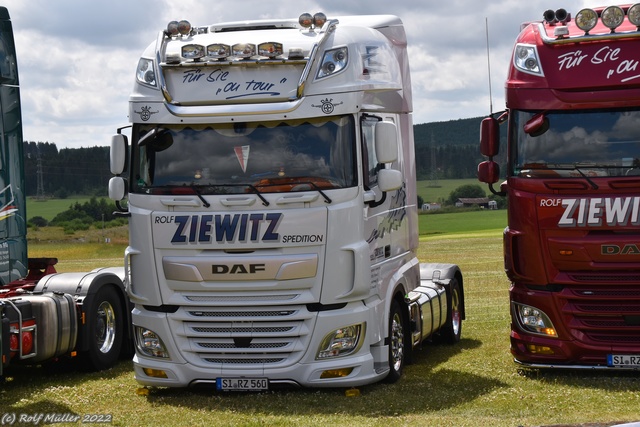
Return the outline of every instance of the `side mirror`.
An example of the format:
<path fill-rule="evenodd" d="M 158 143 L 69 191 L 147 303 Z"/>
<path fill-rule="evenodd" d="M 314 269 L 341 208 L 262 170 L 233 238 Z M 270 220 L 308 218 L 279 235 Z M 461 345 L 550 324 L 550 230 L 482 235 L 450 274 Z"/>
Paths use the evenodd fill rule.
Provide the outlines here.
<path fill-rule="evenodd" d="M 109 198 L 117 202 L 123 200 L 125 197 L 125 182 L 124 178 L 120 177 L 112 177 L 109 182 L 108 191 Z"/>
<path fill-rule="evenodd" d="M 110 149 L 110 170 L 113 175 L 118 175 L 122 174 L 125 168 L 126 164 L 127 142 L 127 137 L 121 134 L 116 134 L 112 138 Z"/>
<path fill-rule="evenodd" d="M 478 165 L 478 172 L 477 170 L 478 180 L 481 182 L 489 184 L 495 184 L 499 179 L 499 165 L 495 161 L 490 160 L 482 162 Z"/>
<path fill-rule="evenodd" d="M 379 189 L 383 192 L 387 192 L 396 190 L 402 187 L 403 179 L 401 171 L 390 169 L 383 169 L 378 172 L 378 185 Z"/>
<path fill-rule="evenodd" d="M 375 130 L 375 149 L 377 161 L 380 163 L 390 163 L 396 161 L 398 156 L 398 142 L 397 129 L 395 124 L 390 122 L 381 121 L 376 123 Z"/>
<path fill-rule="evenodd" d="M 523 128 L 524 132 L 529 135 L 535 137 L 539 136 L 543 134 L 548 130 L 550 125 L 549 120 L 544 113 L 539 113 L 534 115 L 530 120 L 526 122 Z"/>
<path fill-rule="evenodd" d="M 489 117 L 482 120 L 480 127 L 480 151 L 482 155 L 490 158 L 497 155 L 499 151 L 499 124 L 498 120 L 492 117 Z"/>

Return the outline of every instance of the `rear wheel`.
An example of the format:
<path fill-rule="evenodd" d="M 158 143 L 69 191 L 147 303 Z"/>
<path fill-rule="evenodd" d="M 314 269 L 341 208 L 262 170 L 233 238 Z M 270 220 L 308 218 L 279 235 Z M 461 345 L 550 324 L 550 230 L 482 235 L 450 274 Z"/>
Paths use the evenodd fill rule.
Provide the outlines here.
<path fill-rule="evenodd" d="M 91 305 L 87 311 L 89 334 L 89 348 L 84 355 L 89 367 L 95 370 L 103 370 L 112 367 L 118 360 L 122 345 L 123 339 L 124 317 L 120 300 L 114 288 L 109 286 L 103 286 L 98 291 Z"/>
<path fill-rule="evenodd" d="M 460 341 L 462 325 L 462 303 L 460 286 L 456 278 L 451 279 L 451 280 L 447 294 L 448 308 L 447 320 L 445 325 L 443 327 L 441 335 L 444 341 L 451 344 L 454 344 Z"/>
<path fill-rule="evenodd" d="M 405 324 L 401 306 L 395 299 L 391 305 L 389 320 L 389 369 L 389 373 L 385 380 L 390 383 L 394 383 L 398 381 L 402 375 L 406 357 L 405 338 Z"/>

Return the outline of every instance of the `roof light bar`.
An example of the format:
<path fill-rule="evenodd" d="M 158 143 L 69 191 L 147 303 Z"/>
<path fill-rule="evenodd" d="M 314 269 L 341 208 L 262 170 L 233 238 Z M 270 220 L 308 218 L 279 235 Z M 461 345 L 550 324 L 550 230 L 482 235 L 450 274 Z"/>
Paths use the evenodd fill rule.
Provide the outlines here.
<path fill-rule="evenodd" d="M 282 55 L 283 53 L 283 46 L 281 43 L 273 42 L 269 42 L 265 43 L 258 44 L 258 55 L 265 56 L 272 59 Z"/>
<path fill-rule="evenodd" d="M 611 32 L 615 32 L 615 29 L 621 25 L 624 20 L 625 14 L 623 10 L 618 6 L 609 6 L 602 11 L 601 18 L 602 21 L 605 26 L 611 29 Z"/>
<path fill-rule="evenodd" d="M 304 13 L 300 15 L 299 20 L 299 24 L 304 28 L 311 28 L 311 27 L 313 23 L 313 18 L 311 14 L 307 13 Z"/>
<path fill-rule="evenodd" d="M 313 15 L 309 13 L 304 13 L 300 15 L 299 19 L 299 23 L 303 28 L 307 28 L 311 29 L 316 28 L 321 28 L 326 23 L 327 19 L 326 14 L 319 12 Z"/>
<path fill-rule="evenodd" d="M 548 10 L 543 13 L 543 19 L 550 25 L 555 25 L 556 23 L 565 24 L 572 19 L 570 15 L 566 10 L 561 8 L 554 11 L 552 10 Z"/>
<path fill-rule="evenodd" d="M 599 17 L 603 25 L 610 29 L 612 34 L 624 22 L 625 14 L 631 24 L 635 25 L 638 31 L 640 31 L 640 2 L 630 6 L 626 11 L 622 8 L 618 6 L 609 6 L 602 10 L 600 17 L 595 10 L 589 8 L 585 8 L 579 11 L 575 18 L 576 25 L 588 35 L 591 30 L 597 25 Z"/>
<path fill-rule="evenodd" d="M 205 56 L 205 47 L 201 45 L 195 44 L 190 44 L 182 47 L 181 53 L 182 57 L 186 59 L 199 60 Z"/>
<path fill-rule="evenodd" d="M 598 19 L 598 14 L 592 9 L 586 8 L 581 10 L 580 10 L 576 16 L 575 21 L 576 25 L 587 34 L 592 29 L 596 26 Z"/>
<path fill-rule="evenodd" d="M 248 59 L 256 55 L 256 48 L 255 44 L 247 43 L 240 43 L 232 46 L 232 55 L 236 57 L 244 59 Z"/>
<path fill-rule="evenodd" d="M 326 23 L 327 19 L 326 15 L 324 13 L 318 12 L 313 17 L 313 23 L 315 27 L 320 27 L 320 28 Z"/>
<path fill-rule="evenodd" d="M 191 26 L 190 22 L 185 20 L 182 20 L 178 22 L 178 30 L 181 35 L 188 35 L 191 31 Z"/>
<path fill-rule="evenodd" d="M 180 35 L 186 36 L 190 34 L 192 28 L 190 22 L 185 20 L 178 21 L 172 21 L 167 25 L 167 29 L 165 30 L 165 34 L 170 37 L 174 37 Z"/>
<path fill-rule="evenodd" d="M 231 46 L 224 44 L 212 44 L 207 46 L 206 51 L 207 49 L 207 56 L 211 59 L 217 60 L 221 60 L 225 59 L 231 55 Z"/>
<path fill-rule="evenodd" d="M 640 29 L 640 3 L 637 3 L 633 5 L 627 10 L 627 16 L 629 21 L 634 25 Z"/>

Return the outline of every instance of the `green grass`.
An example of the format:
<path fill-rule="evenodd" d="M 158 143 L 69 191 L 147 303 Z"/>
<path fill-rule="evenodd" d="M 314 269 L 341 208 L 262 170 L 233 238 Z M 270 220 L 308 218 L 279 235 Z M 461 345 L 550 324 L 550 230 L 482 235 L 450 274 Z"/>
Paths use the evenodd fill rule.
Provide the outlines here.
<path fill-rule="evenodd" d="M 68 209 L 76 203 L 82 204 L 89 201 L 92 197 L 71 197 L 64 199 L 49 199 L 39 200 L 29 197 L 26 204 L 27 214 L 27 220 L 37 216 L 43 217 L 48 221 L 50 221 L 58 214 Z"/>
<path fill-rule="evenodd" d="M 0 414 L 69 413 L 82 414 L 112 414 L 112 426 L 313 426 L 324 425 L 392 427 L 399 426 L 505 426 L 576 425 L 603 426 L 618 422 L 640 420 L 640 382 L 637 374 L 582 372 L 521 373 L 513 363 L 509 351 L 509 317 L 508 282 L 503 272 L 502 251 L 502 223 L 495 228 L 476 233 L 466 232 L 456 225 L 454 233 L 426 234 L 420 237 L 419 257 L 421 261 L 458 263 L 464 273 L 467 318 L 463 323 L 461 343 L 453 346 L 427 344 L 417 353 L 415 363 L 406 367 L 403 378 L 394 385 L 381 383 L 360 387 L 358 397 L 347 397 L 342 389 L 285 389 L 254 394 L 238 393 L 218 393 L 212 390 L 162 389 L 141 390 L 133 378 L 131 362 L 124 360 L 111 370 L 97 373 L 80 373 L 64 365 L 43 366 L 38 368 L 12 367 L 8 381 L 0 387 Z M 76 241 L 32 244 L 31 250 L 58 250 L 65 254 L 64 263 L 78 262 L 82 267 L 89 268 L 102 265 L 111 255 L 97 243 L 80 244 Z M 441 215 L 425 216 L 435 229 L 449 230 L 453 227 L 438 222 L 448 217 Z M 115 252 L 124 250 L 126 243 L 115 243 Z M 90 265 L 95 252 L 100 250 L 99 259 Z M 461 222 L 470 221 L 466 214 L 459 214 Z"/>
<path fill-rule="evenodd" d="M 416 355 L 414 363 L 406 367 L 403 378 L 394 385 L 381 383 L 360 387 L 358 397 L 347 397 L 342 389 L 286 389 L 254 394 L 217 392 L 210 390 L 171 389 L 140 389 L 133 377 L 131 362 L 125 359 L 110 371 L 96 373 L 75 372 L 73 365 L 57 364 L 37 368 L 12 366 L 6 383 L 0 385 L 0 415 L 50 413 L 111 414 L 114 426 L 311 426 L 324 425 L 392 427 L 399 426 L 538 426 L 542 425 L 603 426 L 619 422 L 640 420 L 640 383 L 638 373 L 554 372 L 526 373 L 518 370 L 509 353 L 509 319 L 508 282 L 503 272 L 502 231 L 506 223 L 506 211 L 472 211 L 453 213 L 420 215 L 420 245 L 418 255 L 422 262 L 458 263 L 464 275 L 467 318 L 463 323 L 461 343 L 453 346 L 426 344 Z M 46 227 L 30 231 L 30 256 L 57 256 L 59 271 L 86 271 L 99 266 L 121 265 L 126 241 L 126 227 L 65 235 L 62 230 Z M 106 235 L 112 243 L 103 243 Z"/>
<path fill-rule="evenodd" d="M 450 234 L 477 233 L 486 231 L 491 232 L 498 230 L 502 231 L 505 227 L 507 223 L 507 214 L 506 210 L 474 210 L 470 211 L 465 211 L 446 213 L 431 213 L 419 215 L 419 225 L 420 235 L 426 235 L 430 236 L 442 234 Z"/>
<path fill-rule="evenodd" d="M 463 185 L 477 185 L 483 188 L 488 196 L 491 194 L 487 185 L 480 182 L 474 178 L 462 179 L 438 180 L 437 182 L 437 186 L 431 186 L 435 183 L 429 180 L 417 181 L 417 192 L 419 196 L 421 196 L 425 203 L 437 202 L 441 202 L 448 199 L 451 192 L 459 187 Z"/>

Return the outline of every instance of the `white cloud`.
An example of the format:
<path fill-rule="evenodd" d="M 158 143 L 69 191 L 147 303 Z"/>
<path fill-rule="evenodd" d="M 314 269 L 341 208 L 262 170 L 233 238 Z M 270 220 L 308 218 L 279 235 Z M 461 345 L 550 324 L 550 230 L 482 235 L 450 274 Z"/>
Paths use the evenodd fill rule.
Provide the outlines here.
<path fill-rule="evenodd" d="M 504 109 L 503 86 L 512 45 L 523 21 L 540 19 L 544 10 L 559 8 L 557 0 L 505 0 L 498 2 L 487 0 L 452 0 L 441 2 L 419 0 L 350 2 L 342 0 L 310 1 L 301 6 L 297 0 L 240 0 L 230 3 L 201 0 L 113 0 L 105 3 L 80 0 L 7 0 L 3 3 L 10 11 L 16 36 L 23 108 L 24 136 L 26 140 L 54 142 L 59 148 L 102 145 L 107 145 L 116 128 L 127 124 L 127 102 L 138 57 L 170 19 L 187 19 L 196 25 L 206 25 L 218 22 L 286 17 L 296 17 L 301 13 L 323 11 L 329 16 L 352 14 L 396 14 L 404 20 L 408 37 L 414 94 L 414 123 L 421 123 L 479 116 L 489 113 L 489 86 L 487 61 L 485 20 L 488 20 L 493 111 Z M 567 0 L 560 5 L 574 14 L 585 5 L 617 4 L 613 1 Z"/>

